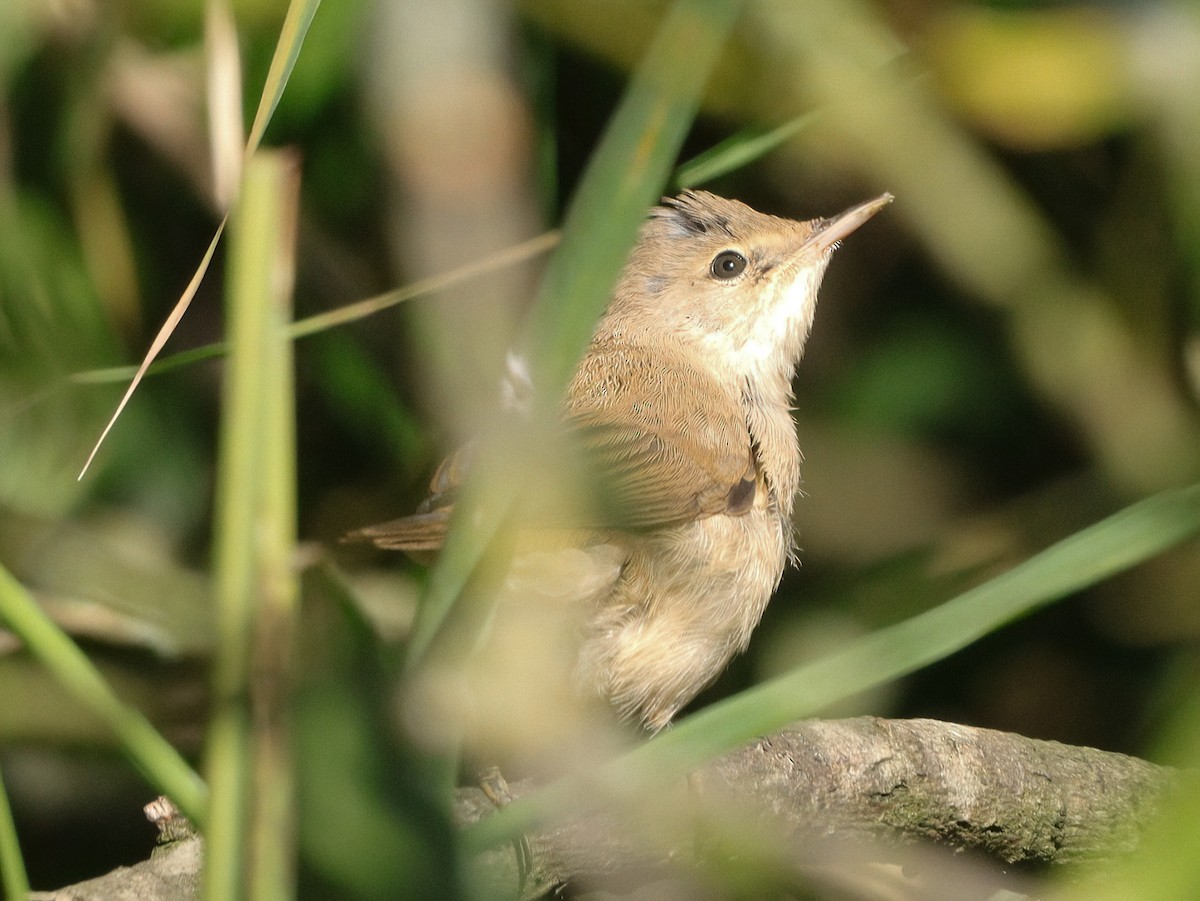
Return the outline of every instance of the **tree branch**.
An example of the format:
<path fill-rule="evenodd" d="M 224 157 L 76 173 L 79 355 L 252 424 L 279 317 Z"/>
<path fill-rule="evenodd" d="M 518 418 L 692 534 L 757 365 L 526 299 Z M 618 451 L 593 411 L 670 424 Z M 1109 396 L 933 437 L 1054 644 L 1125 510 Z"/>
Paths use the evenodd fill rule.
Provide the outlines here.
<path fill-rule="evenodd" d="M 1131 852 L 1177 779 L 1174 771 L 1129 756 L 931 720 L 860 719 L 801 722 L 704 765 L 688 779 L 687 793 L 692 802 L 686 820 L 655 809 L 652 824 L 592 813 L 527 836 L 532 868 L 525 883 L 529 890 L 565 882 L 621 879 L 626 885 L 661 877 L 664 867 L 679 873 L 679 864 L 721 867 L 736 859 L 768 858 L 773 865 L 836 884 L 851 897 L 876 897 L 862 883 L 862 872 L 895 851 L 908 879 L 913 846 L 925 840 L 954 851 L 970 850 L 1002 864 L 1076 864 Z M 113 898 L 182 899 L 198 897 L 200 862 L 196 838 L 190 837 L 139 865 L 35 899 L 106 901 Z M 512 886 L 519 880 L 511 847 L 483 854 L 479 864 L 495 882 Z M 477 821 L 496 810 L 479 788 L 459 789 L 455 810 L 462 823 Z M 960 872 L 954 873 L 952 898 L 970 897 Z M 515 798 L 536 788 L 527 780 L 510 785 Z M 962 865 L 941 857 L 934 864 L 939 870 Z M 888 897 L 905 897 L 892 887 Z M 920 897 L 934 897 L 924 886 Z"/>
<path fill-rule="evenodd" d="M 932 720 L 892 720 L 864 717 L 846 720 L 801 722 L 706 764 L 689 779 L 694 794 L 721 818 L 753 805 L 753 824 L 739 818 L 738 828 L 786 839 L 810 861 L 830 856 L 812 854 L 814 839 L 833 838 L 839 848 L 910 845 L 925 839 L 955 851 L 972 850 L 1002 864 L 1074 864 L 1131 852 L 1175 780 L 1174 771 L 1125 755 Z M 558 825 L 528 837 L 533 863 L 529 881 L 536 885 L 605 878 L 629 869 L 697 859 L 705 852 L 692 834 L 649 848 L 644 834 L 598 824 L 595 816 Z M 493 809 L 478 789 L 462 789 L 457 809 L 464 822 L 479 819 Z M 515 872 L 511 851 L 495 852 L 488 864 Z M 511 785 L 514 798 L 534 789 L 529 782 Z"/>

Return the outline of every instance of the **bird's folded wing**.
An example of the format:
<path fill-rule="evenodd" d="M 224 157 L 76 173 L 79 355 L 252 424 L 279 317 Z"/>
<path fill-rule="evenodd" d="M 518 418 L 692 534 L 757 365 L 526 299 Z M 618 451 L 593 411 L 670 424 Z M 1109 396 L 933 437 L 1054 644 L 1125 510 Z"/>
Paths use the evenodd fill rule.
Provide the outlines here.
<path fill-rule="evenodd" d="M 530 500 L 525 512 L 532 525 L 562 528 L 650 530 L 719 514 L 741 515 L 751 509 L 759 486 L 751 437 L 738 398 L 712 378 L 681 359 L 665 363 L 660 353 L 629 345 L 592 346 L 570 388 L 563 412 L 569 439 L 580 452 L 580 468 L 596 501 L 586 523 L 563 522 Z M 441 464 L 433 478 L 429 496 L 416 514 L 354 531 L 343 540 L 371 542 L 382 548 L 417 552 L 437 550 L 444 541 L 455 497 L 466 475 L 474 448 L 468 445 Z"/>
<path fill-rule="evenodd" d="M 665 365 L 660 351 L 651 352 L 637 346 L 593 346 L 572 385 L 566 405 L 566 419 L 583 443 L 586 469 L 598 494 L 602 516 L 615 526 L 638 529 L 660 528 L 721 513 L 738 515 L 747 511 L 753 503 L 757 483 L 752 442 L 739 399 L 711 377 L 680 359 Z"/>

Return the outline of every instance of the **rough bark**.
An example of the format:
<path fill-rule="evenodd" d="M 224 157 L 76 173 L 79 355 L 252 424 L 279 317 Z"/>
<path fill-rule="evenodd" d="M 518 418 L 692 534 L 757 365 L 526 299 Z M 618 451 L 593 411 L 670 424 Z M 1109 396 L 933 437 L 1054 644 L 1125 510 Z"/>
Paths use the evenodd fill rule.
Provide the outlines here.
<path fill-rule="evenodd" d="M 202 866 L 202 840 L 195 835 L 173 842 L 156 850 L 150 859 L 130 867 L 121 867 L 103 876 L 51 892 L 32 892 L 28 901 L 194 901 L 200 897 L 200 877 Z"/>
<path fill-rule="evenodd" d="M 856 846 L 874 861 L 883 849 L 926 841 L 955 852 L 970 851 L 1005 866 L 1070 865 L 1119 855 L 1132 851 L 1174 781 L 1174 772 L 1130 756 L 931 720 L 889 720 L 865 717 L 838 721 L 806 721 L 756 741 L 705 765 L 688 780 L 694 793 L 714 801 L 708 808 L 725 819 L 752 809 L 751 822 L 739 817 L 736 830 L 774 836 L 797 856 L 797 867 L 807 873 L 835 859 L 852 865 L 865 859 Z M 669 862 L 694 861 L 706 854 L 705 837 L 687 833 L 658 845 L 596 816 L 587 816 L 528 837 L 532 867 L 527 881 L 536 886 L 578 880 L 603 882 L 625 870 L 651 871 Z M 477 790 L 460 791 L 459 814 L 471 821 L 487 814 L 490 805 Z M 489 866 L 509 869 L 509 879 L 516 879 L 512 851 L 495 852 Z M 528 782 L 511 785 L 514 798 L 534 789 Z M 699 828 L 713 827 L 711 816 Z M 779 848 L 770 855 L 778 864 Z"/>
<path fill-rule="evenodd" d="M 797 854 L 796 870 L 811 878 L 815 869 L 840 869 L 841 875 L 823 878 L 854 897 L 875 897 L 859 886 L 845 886 L 845 872 L 868 858 L 845 850 L 868 848 L 872 865 L 880 860 L 880 848 L 902 849 L 926 840 L 953 851 L 970 851 L 1003 865 L 1067 865 L 1116 856 L 1133 850 L 1176 778 L 1172 771 L 1123 755 L 931 720 L 898 721 L 866 717 L 847 720 L 801 722 L 704 765 L 688 780 L 689 794 L 710 812 L 720 811 L 730 835 L 772 836 L 768 850 L 757 837 L 756 851 L 778 863 L 791 853 Z M 532 867 L 525 883 L 529 887 L 610 880 L 618 875 L 626 885 L 700 862 L 716 847 L 710 833 L 667 827 L 652 841 L 603 814 L 591 814 L 527 836 Z M 200 857 L 197 839 L 187 837 L 145 863 L 58 892 L 36 894 L 37 901 L 99 901 L 130 898 L 174 900 L 197 897 Z M 460 789 L 456 812 L 463 823 L 486 817 L 495 809 L 478 788 Z M 497 849 L 480 861 L 500 883 L 516 884 L 513 850 Z M 515 798 L 535 788 L 529 782 L 511 784 Z M 960 876 L 955 877 L 955 897 L 969 897 Z M 908 869 L 913 857 L 895 857 Z"/>

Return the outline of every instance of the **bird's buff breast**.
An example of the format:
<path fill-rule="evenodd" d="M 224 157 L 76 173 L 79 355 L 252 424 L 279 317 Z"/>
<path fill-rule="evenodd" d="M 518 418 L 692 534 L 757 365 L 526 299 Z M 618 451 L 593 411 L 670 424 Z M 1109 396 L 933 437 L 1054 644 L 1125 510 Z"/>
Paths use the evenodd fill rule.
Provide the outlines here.
<path fill-rule="evenodd" d="M 600 602 L 589 619 L 579 660 L 578 685 L 589 686 L 623 714 L 655 730 L 667 724 L 675 713 L 718 675 L 733 656 L 744 649 L 780 579 L 790 548 L 790 528 L 777 512 L 763 505 L 742 516 L 717 515 L 633 540 L 621 576 L 611 595 Z"/>

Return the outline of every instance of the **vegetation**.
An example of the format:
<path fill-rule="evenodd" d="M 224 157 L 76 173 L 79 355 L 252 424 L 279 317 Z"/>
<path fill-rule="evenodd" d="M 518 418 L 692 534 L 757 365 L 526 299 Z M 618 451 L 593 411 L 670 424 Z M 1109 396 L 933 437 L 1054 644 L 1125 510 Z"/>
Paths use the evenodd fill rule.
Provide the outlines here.
<path fill-rule="evenodd" d="M 434 568 L 336 544 L 347 530 L 412 511 L 439 456 L 476 432 L 506 434 L 490 417 L 507 347 L 528 352 L 544 399 L 567 377 L 646 208 L 658 195 L 694 184 L 795 219 L 830 214 L 887 189 L 897 200 L 835 254 L 796 389 L 806 489 L 796 513 L 802 568 L 787 575 L 750 649 L 677 726 L 622 761 L 621 777 L 639 788 L 803 716 L 930 716 L 1196 767 L 1200 713 L 1194 642 L 1200 618 L 1200 134 L 1194 124 L 1200 18 L 1181 5 L 1133 13 L 1063 3 L 730 2 L 446 4 L 261 0 L 47 4 L 24 0 L 0 5 L 0 625 L 0 881 L 8 895 L 60 886 L 147 857 L 154 837 L 138 808 L 164 791 L 207 830 L 211 896 L 459 897 L 487 894 L 463 864 L 466 847 L 507 839 L 564 800 L 554 788 L 460 838 L 450 820 L 454 757 L 412 740 L 402 699 L 426 651 L 472 618 L 462 590 L 487 567 L 507 503 L 531 476 L 506 463 L 476 487 L 489 517 L 465 525 Z M 1113 897 L 1195 897 L 1196 808 L 1181 801 L 1148 849 L 1105 877 Z M 151 342 L 182 296 L 192 301 L 81 479 L 76 479 Z"/>

